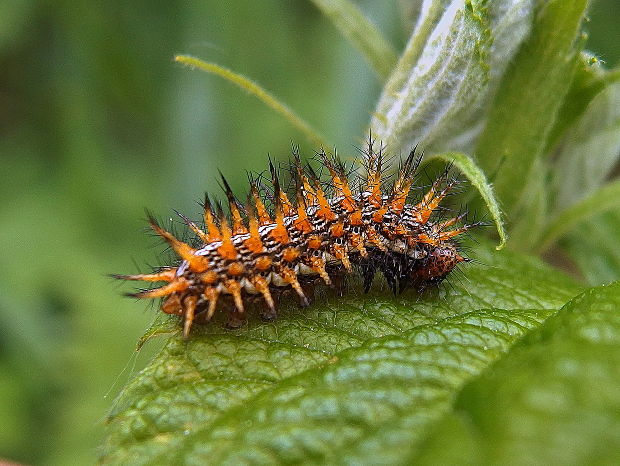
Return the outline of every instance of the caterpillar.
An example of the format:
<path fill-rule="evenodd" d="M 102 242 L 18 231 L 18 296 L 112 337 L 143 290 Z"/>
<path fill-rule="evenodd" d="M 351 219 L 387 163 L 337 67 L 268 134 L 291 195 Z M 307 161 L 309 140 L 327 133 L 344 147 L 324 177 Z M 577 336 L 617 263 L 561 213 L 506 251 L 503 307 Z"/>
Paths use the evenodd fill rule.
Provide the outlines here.
<path fill-rule="evenodd" d="M 368 293 L 377 272 L 381 272 L 394 293 L 414 286 L 420 291 L 428 286 L 439 284 L 458 264 L 471 260 L 462 256 L 454 238 L 481 223 L 461 224 L 467 212 L 442 221 L 433 221 L 442 201 L 460 181 L 449 176 L 449 166 L 434 182 L 423 197 L 413 204 L 407 203 L 422 156 L 415 147 L 401 164 L 390 187 L 385 178 L 386 155 L 382 146 L 376 150 L 371 136 L 363 153 L 365 176 L 357 175 L 353 183 L 349 179 L 351 173 L 337 155 L 320 151 L 316 156 L 329 173 L 329 182 L 322 182 L 309 164 L 303 165 L 297 148 L 293 148 L 290 170 L 295 189 L 295 202 L 291 201 L 280 180 L 280 171 L 269 161 L 270 189 L 265 189 L 260 178 L 250 177 L 250 191 L 245 205 L 237 200 L 222 174 L 222 184 L 229 206 L 229 215 L 224 214 L 221 204 L 214 205 L 205 195 L 203 225 L 199 225 L 182 214 L 177 213 L 197 238 L 194 243 L 184 242 L 165 229 L 149 214 L 149 223 L 154 232 L 166 241 L 179 258 L 176 265 L 160 267 L 148 274 L 112 275 L 117 279 L 165 283 L 161 286 L 127 294 L 136 298 L 162 298 L 161 311 L 180 316 L 183 323 L 183 336 L 187 338 L 195 321 L 209 322 L 220 306 L 229 308 L 228 327 L 237 328 L 246 321 L 246 304 L 250 299 L 262 301 L 261 317 L 267 321 L 276 318 L 278 296 L 288 289 L 297 294 L 302 308 L 309 305 L 315 285 L 320 284 L 337 289 L 345 276 L 357 270 L 362 278 L 364 291 Z"/>

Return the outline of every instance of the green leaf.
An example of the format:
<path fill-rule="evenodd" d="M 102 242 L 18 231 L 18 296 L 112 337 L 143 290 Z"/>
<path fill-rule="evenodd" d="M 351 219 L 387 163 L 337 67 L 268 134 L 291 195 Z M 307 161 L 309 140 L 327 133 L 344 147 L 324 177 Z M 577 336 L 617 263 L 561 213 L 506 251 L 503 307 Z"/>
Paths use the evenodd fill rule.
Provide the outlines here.
<path fill-rule="evenodd" d="M 620 81 L 607 86 L 596 95 L 575 125 L 571 127 L 563 141 L 554 163 L 552 186 L 555 202 L 554 210 L 558 213 L 585 197 L 593 194 L 606 180 L 610 175 L 620 156 Z"/>
<path fill-rule="evenodd" d="M 269 107 L 284 117 L 295 127 L 305 134 L 308 140 L 320 147 L 331 147 L 322 136 L 292 110 L 256 83 L 245 77 L 219 65 L 201 60 L 192 56 L 182 55 L 177 55 L 174 60 L 192 68 L 197 68 L 208 73 L 215 74 L 236 85 L 242 89 L 255 96 Z"/>
<path fill-rule="evenodd" d="M 592 101 L 607 85 L 617 82 L 620 77 L 620 70 L 610 71 L 604 70 L 602 63 L 592 54 L 586 51 L 581 53 L 580 60 L 567 95 L 557 115 L 556 120 L 549 136 L 544 153 L 550 153 L 567 131 L 578 122 Z"/>
<path fill-rule="evenodd" d="M 572 281 L 541 264 L 538 260 L 508 252 L 494 252 L 486 245 L 473 248 L 470 254 L 480 262 L 463 268 L 464 277 L 453 276 L 448 283 L 419 297 L 413 293 L 392 297 L 376 287 L 372 295 L 363 296 L 354 290 L 345 298 L 321 298 L 309 309 L 288 308 L 272 323 L 261 323 L 252 317 L 248 326 L 236 332 L 224 331 L 217 322 L 205 327 L 186 343 L 178 336 L 169 340 L 161 354 L 123 390 L 109 418 L 109 433 L 102 450 L 102 463 L 219 463 L 364 462 L 400 463 L 438 418 L 448 411 L 461 386 L 507 352 L 513 343 L 543 321 L 578 291 Z"/>
<path fill-rule="evenodd" d="M 558 238 L 587 219 L 595 217 L 597 214 L 620 207 L 620 180 L 617 180 L 604 186 L 586 198 L 574 204 L 570 207 L 563 211 L 554 219 L 550 223 L 547 229 L 543 234 L 540 242 L 539 249 L 541 252 L 545 250 Z M 613 235 L 609 238 L 616 246 L 618 243 L 618 235 Z"/>
<path fill-rule="evenodd" d="M 498 196 L 509 217 L 515 220 L 517 204 L 522 203 L 528 207 L 533 197 L 523 200 L 525 180 L 535 177 L 544 177 L 544 173 L 532 170 L 536 160 L 540 158 L 560 107 L 569 88 L 573 74 L 579 62 L 579 53 L 584 41 L 579 39 L 582 23 L 588 0 L 551 0 L 539 2 L 531 35 L 521 48 L 507 70 L 488 118 L 488 122 L 481 136 L 476 153 L 478 160 L 483 168 L 489 172 L 498 171 L 494 182 Z"/>
<path fill-rule="evenodd" d="M 311 0 L 333 23 L 336 27 L 363 55 L 378 76 L 383 79 L 387 79 L 397 60 L 397 55 L 392 47 L 373 23 L 367 19 L 357 6 L 348 0 Z"/>
<path fill-rule="evenodd" d="M 620 282 L 610 286 L 590 289 L 570 302 L 544 325 L 524 338 L 508 355 L 463 388 L 452 409 L 429 435 L 418 452 L 407 460 L 407 464 L 509 464 L 513 465 L 540 464 L 619 464 L 620 457 L 620 333 Z"/>
<path fill-rule="evenodd" d="M 419 11 L 413 33 L 399 62 L 383 90 L 371 123 L 373 133 L 389 147 L 392 152 L 405 152 L 419 142 L 427 152 L 461 151 L 471 153 L 475 139 L 481 129 L 485 112 L 510 60 L 529 31 L 533 0 L 492 1 L 486 1 L 443 0 L 424 3 Z"/>
<path fill-rule="evenodd" d="M 568 233 L 560 242 L 561 247 L 576 264 L 588 283 L 595 285 L 603 284 L 618 280 L 620 276 L 620 248 L 617 234 L 620 230 L 620 208 L 593 218 L 586 222 L 582 222 L 578 228 Z"/>
<path fill-rule="evenodd" d="M 510 224 L 510 234 L 512 246 L 522 251 L 526 251 L 530 252 L 534 250 L 549 221 L 550 216 L 549 211 L 549 186 L 548 179 L 545 175 L 550 171 L 550 161 L 538 158 L 532 162 L 531 175 L 522 182 L 523 186 L 522 189 L 524 193 L 527 193 L 527 197 L 521 206 L 522 212 L 516 216 L 516 220 Z"/>
<path fill-rule="evenodd" d="M 502 249 L 505 245 L 507 239 L 502 218 L 502 214 L 490 184 L 487 180 L 484 174 L 471 158 L 464 154 L 452 152 L 434 155 L 428 159 L 438 158 L 450 163 L 454 163 L 457 167 L 467 178 L 473 187 L 477 189 L 485 203 L 494 222 L 495 223 L 500 242 L 496 248 L 498 250 Z"/>
<path fill-rule="evenodd" d="M 583 226 L 585 219 L 595 220 L 603 212 L 620 207 L 620 182 L 616 180 L 606 185 L 602 186 L 611 173 L 620 155 L 620 83 L 605 79 L 608 83 L 591 101 L 576 124 L 568 131 L 562 142 L 554 163 L 551 188 L 553 189 L 554 207 L 553 213 L 538 241 L 537 250 L 542 252 L 551 246 L 556 240 L 570 231 L 575 231 L 571 236 L 578 242 L 589 242 L 591 238 L 583 228 L 576 230 L 576 226 Z M 598 239 L 589 252 L 594 255 L 590 258 L 585 257 L 580 250 L 586 249 L 569 247 L 572 256 L 579 258 L 578 262 L 591 266 L 605 255 L 605 251 L 611 252 L 618 248 L 618 238 L 616 234 L 602 235 L 598 232 L 593 232 Z M 608 261 L 603 259 L 601 265 L 614 260 L 611 256 Z M 602 283 L 599 278 L 590 283 Z M 616 273 L 613 277 L 617 279 L 620 275 Z M 606 72 L 605 77 L 614 74 Z M 587 274 L 591 276 L 591 269 Z"/>

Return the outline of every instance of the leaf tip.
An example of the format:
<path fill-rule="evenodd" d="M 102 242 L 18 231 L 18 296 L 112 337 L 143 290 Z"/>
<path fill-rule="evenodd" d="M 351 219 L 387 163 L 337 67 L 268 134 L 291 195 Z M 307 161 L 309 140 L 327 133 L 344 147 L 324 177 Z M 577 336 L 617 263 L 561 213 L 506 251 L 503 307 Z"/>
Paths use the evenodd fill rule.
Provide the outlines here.
<path fill-rule="evenodd" d="M 176 54 L 178 55 L 174 55 L 173 60 L 174 62 L 189 66 L 193 66 L 196 59 L 195 58 L 188 55 Z"/>

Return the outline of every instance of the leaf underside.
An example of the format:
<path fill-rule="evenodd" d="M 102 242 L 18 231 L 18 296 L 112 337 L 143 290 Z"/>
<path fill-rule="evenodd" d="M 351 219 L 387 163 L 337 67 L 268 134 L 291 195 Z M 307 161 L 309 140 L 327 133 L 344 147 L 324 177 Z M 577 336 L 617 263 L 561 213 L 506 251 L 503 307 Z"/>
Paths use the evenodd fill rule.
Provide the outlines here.
<path fill-rule="evenodd" d="M 357 462 L 374 458 L 386 463 L 399 463 L 412 453 L 434 423 L 449 411 L 461 387 L 504 354 L 516 340 L 538 326 L 579 291 L 573 282 L 535 261 L 509 252 L 490 253 L 492 246 L 477 246 L 470 254 L 483 263 L 467 265 L 460 276 L 455 274 L 438 289 L 392 297 L 377 283 L 371 295 L 361 295 L 354 286 L 345 299 L 326 296 L 304 311 L 290 305 L 274 323 L 264 323 L 254 318 L 239 332 L 226 331 L 218 322 L 205 326 L 186 343 L 177 335 L 169 340 L 160 354 L 122 391 L 109 418 L 109 434 L 102 449 L 102 463 L 196 463 Z M 163 322 L 161 327 L 168 330 L 170 323 Z"/>

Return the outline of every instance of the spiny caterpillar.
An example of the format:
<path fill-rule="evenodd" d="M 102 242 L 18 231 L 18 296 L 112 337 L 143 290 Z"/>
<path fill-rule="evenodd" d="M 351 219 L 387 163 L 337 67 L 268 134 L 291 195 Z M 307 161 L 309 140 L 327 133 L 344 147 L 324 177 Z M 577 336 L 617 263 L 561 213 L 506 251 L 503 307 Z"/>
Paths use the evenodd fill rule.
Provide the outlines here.
<path fill-rule="evenodd" d="M 290 165 L 297 201 L 292 203 L 280 182 L 279 171 L 270 160 L 269 167 L 272 188 L 267 192 L 257 179 L 250 179 L 250 192 L 245 206 L 238 202 L 222 175 L 222 184 L 229 203 L 230 217 L 226 216 L 219 204 L 214 208 L 207 195 L 204 204 L 204 227 L 200 226 L 183 215 L 179 215 L 200 241 L 191 246 L 161 227 L 153 217 L 149 216 L 152 229 L 167 242 L 181 260 L 177 265 L 162 267 L 150 274 L 114 275 L 118 279 L 168 283 L 160 287 L 128 294 L 138 298 L 164 298 L 161 306 L 162 312 L 182 316 L 183 334 L 187 339 L 194 321 L 209 321 L 220 306 L 227 305 L 230 309 L 228 326 L 234 328 L 244 324 L 247 300 L 255 298 L 264 302 L 263 319 L 270 320 L 277 316 L 276 301 L 282 291 L 292 290 L 298 295 L 302 307 L 308 306 L 313 287 L 318 282 L 334 288 L 355 268 L 362 275 L 364 291 L 368 292 L 377 271 L 381 272 L 394 293 L 413 286 L 421 290 L 430 285 L 438 284 L 461 262 L 470 260 L 460 255 L 454 237 L 481 223 L 474 223 L 450 229 L 461 222 L 465 213 L 440 222 L 430 221 L 441 201 L 459 181 L 448 176 L 448 169 L 433 183 L 427 193 L 415 204 L 406 203 L 421 159 L 414 148 L 401 165 L 390 189 L 385 188 L 383 147 L 375 151 L 371 137 L 364 153 L 365 176 L 357 176 L 355 195 L 348 178 L 350 174 L 338 157 L 321 151 L 318 155 L 321 164 L 329 171 L 330 183 L 321 182 L 309 164 L 304 167 L 295 147 Z M 268 197 L 274 206 L 272 214 L 264 203 Z"/>

